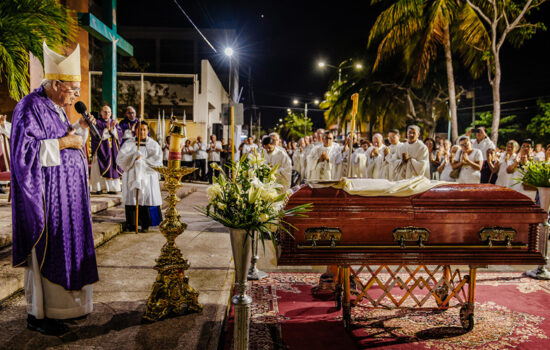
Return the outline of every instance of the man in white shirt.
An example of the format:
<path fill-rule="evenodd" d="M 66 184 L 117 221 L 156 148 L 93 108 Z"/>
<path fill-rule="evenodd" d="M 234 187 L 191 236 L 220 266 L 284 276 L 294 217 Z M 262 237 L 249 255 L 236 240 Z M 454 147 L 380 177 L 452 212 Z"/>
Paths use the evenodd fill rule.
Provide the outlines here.
<path fill-rule="evenodd" d="M 196 141 L 194 145 L 194 160 L 195 166 L 198 170 L 196 172 L 196 176 L 198 180 L 202 181 L 206 181 L 206 169 L 207 151 L 207 147 L 206 143 L 202 142 L 202 136 L 198 136 Z"/>
<path fill-rule="evenodd" d="M 481 126 L 480 126 L 475 129 L 476 135 L 476 139 L 475 139 L 471 141 L 472 147 L 472 148 L 480 150 L 482 154 L 483 160 L 484 162 L 486 159 L 486 154 L 488 149 L 496 149 L 495 145 L 487 135 L 485 127 Z"/>
<path fill-rule="evenodd" d="M 262 141 L 263 151 L 265 162 L 272 167 L 279 166 L 276 172 L 277 182 L 283 186 L 285 190 L 289 189 L 291 185 L 292 162 L 286 151 L 280 149 L 276 147 L 276 140 L 267 135 Z"/>
<path fill-rule="evenodd" d="M 258 147 L 254 142 L 254 138 L 251 136 L 249 136 L 242 145 L 241 151 L 241 155 L 245 154 L 249 156 L 254 155 L 255 150 L 256 152 L 258 151 Z"/>
<path fill-rule="evenodd" d="M 420 128 L 414 124 L 407 127 L 407 142 L 402 144 L 402 145 L 399 149 L 399 159 L 396 170 L 399 174 L 396 180 L 413 178 L 419 176 L 424 176 L 430 180 L 429 167 L 429 153 L 427 148 L 422 141 L 418 140 L 420 133 Z"/>
<path fill-rule="evenodd" d="M 219 166 L 221 163 L 221 159 L 220 155 L 222 150 L 222 146 L 221 142 L 216 140 L 216 135 L 212 134 L 210 138 L 210 142 L 208 146 L 208 172 L 207 174 L 209 183 L 212 183 L 213 175 L 219 176 L 219 171 L 213 169 L 211 165 L 212 163 L 216 163 Z"/>

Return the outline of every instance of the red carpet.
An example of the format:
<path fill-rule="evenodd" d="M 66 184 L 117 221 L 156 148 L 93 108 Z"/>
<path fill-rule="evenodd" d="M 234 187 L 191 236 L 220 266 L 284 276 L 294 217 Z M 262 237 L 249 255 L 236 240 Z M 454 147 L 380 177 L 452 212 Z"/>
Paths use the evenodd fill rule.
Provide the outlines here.
<path fill-rule="evenodd" d="M 467 349 L 550 349 L 550 281 L 537 281 L 522 276 L 518 273 L 484 273 L 480 269 L 476 291 L 475 328 L 467 334 L 460 325 L 457 307 L 441 312 L 414 310 L 373 310 L 359 306 L 352 309 L 353 323 L 350 331 L 346 331 L 341 324 L 341 312 L 335 310 L 334 301 L 324 301 L 312 298 L 310 290 L 318 281 L 319 273 L 270 273 L 266 279 L 252 283 L 250 293 L 254 300 L 251 314 L 250 349 L 313 349 L 317 350 L 354 349 L 381 347 L 392 349 L 440 349 L 444 350 Z M 225 349 L 230 349 L 232 340 L 232 318 L 227 328 Z"/>

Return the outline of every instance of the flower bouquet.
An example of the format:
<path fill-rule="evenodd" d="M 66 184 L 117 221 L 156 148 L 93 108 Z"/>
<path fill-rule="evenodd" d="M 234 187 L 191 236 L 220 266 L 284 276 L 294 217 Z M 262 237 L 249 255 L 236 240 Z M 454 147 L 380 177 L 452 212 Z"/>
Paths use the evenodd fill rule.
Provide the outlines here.
<path fill-rule="evenodd" d="M 311 203 L 284 210 L 289 195 L 280 184 L 276 183 L 276 175 L 277 167 L 273 168 L 266 164 L 263 158 L 257 154 L 249 157 L 245 155 L 237 162 L 231 164 L 228 168 L 231 172 L 231 178 L 215 163 L 210 164 L 212 168 L 220 172 L 219 176 L 213 178 L 213 185 L 208 188 L 208 194 L 209 202 L 206 207 L 197 209 L 207 216 L 229 228 L 235 271 L 235 284 L 236 294 L 230 299 L 235 308 L 234 349 L 248 349 L 249 319 L 249 310 L 252 299 L 246 294 L 247 284 L 247 275 L 250 267 L 251 257 L 251 242 L 254 235 L 258 234 L 265 250 L 264 236 L 268 236 L 276 246 L 275 232 L 278 228 L 290 234 L 289 229 L 294 227 L 284 221 L 284 217 L 292 215 L 302 216 L 306 212 L 310 210 Z"/>
<path fill-rule="evenodd" d="M 291 234 L 287 229 L 293 227 L 284 221 L 284 216 L 302 216 L 306 212 L 310 211 L 311 203 L 287 209 L 283 209 L 291 192 L 284 191 L 283 186 L 276 182 L 276 175 L 277 167 L 271 168 L 260 155 L 248 156 L 244 155 L 239 161 L 227 166 L 234 178 L 229 177 L 215 162 L 211 164 L 212 168 L 220 172 L 219 176 L 213 178 L 213 184 L 208 189 L 209 202 L 205 208 L 198 208 L 203 214 L 229 228 L 245 230 L 249 237 L 255 232 L 259 232 L 264 245 L 264 236 L 269 237 L 276 246 L 275 232 L 279 229 Z"/>

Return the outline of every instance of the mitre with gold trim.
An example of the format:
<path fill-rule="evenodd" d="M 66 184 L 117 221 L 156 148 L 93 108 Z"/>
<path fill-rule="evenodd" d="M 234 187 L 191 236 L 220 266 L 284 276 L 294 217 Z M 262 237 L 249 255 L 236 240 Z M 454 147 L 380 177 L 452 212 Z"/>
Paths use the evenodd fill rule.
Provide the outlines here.
<path fill-rule="evenodd" d="M 80 58 L 80 49 L 78 44 L 76 48 L 69 56 L 65 57 L 56 53 L 48 47 L 44 40 L 43 45 L 44 69 L 45 73 L 44 78 L 50 80 L 75 81 L 81 81 Z"/>

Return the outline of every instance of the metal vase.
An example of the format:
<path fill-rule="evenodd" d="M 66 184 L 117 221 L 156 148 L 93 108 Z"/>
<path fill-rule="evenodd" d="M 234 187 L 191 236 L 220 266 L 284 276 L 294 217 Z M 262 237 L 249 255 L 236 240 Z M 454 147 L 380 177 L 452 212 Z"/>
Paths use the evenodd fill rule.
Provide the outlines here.
<path fill-rule="evenodd" d="M 267 273 L 258 269 L 256 264 L 259 259 L 258 251 L 259 239 L 260 239 L 259 235 L 260 233 L 254 232 L 252 236 L 252 255 L 251 264 L 248 273 L 248 280 L 260 280 L 266 277 Z"/>
<path fill-rule="evenodd" d="M 236 292 L 231 299 L 231 302 L 234 307 L 234 327 L 233 344 L 234 350 L 247 350 L 249 341 L 250 305 L 253 299 L 246 294 L 247 286 L 247 275 L 249 270 L 251 258 L 251 237 L 248 237 L 246 231 L 242 229 L 234 229 L 230 228 L 230 236 L 234 262 L 235 270 L 235 286 Z"/>
<path fill-rule="evenodd" d="M 540 204 L 547 214 L 550 208 L 550 187 L 537 187 L 539 198 Z M 550 272 L 546 269 L 546 265 L 541 265 L 536 269 L 526 272 L 526 275 L 532 278 L 544 280 L 550 280 Z M 543 239 L 543 252 L 546 262 L 548 262 L 548 256 L 547 252 L 548 248 L 547 246 L 548 242 L 548 238 L 549 226 L 547 219 L 542 228 L 545 232 Z"/>

